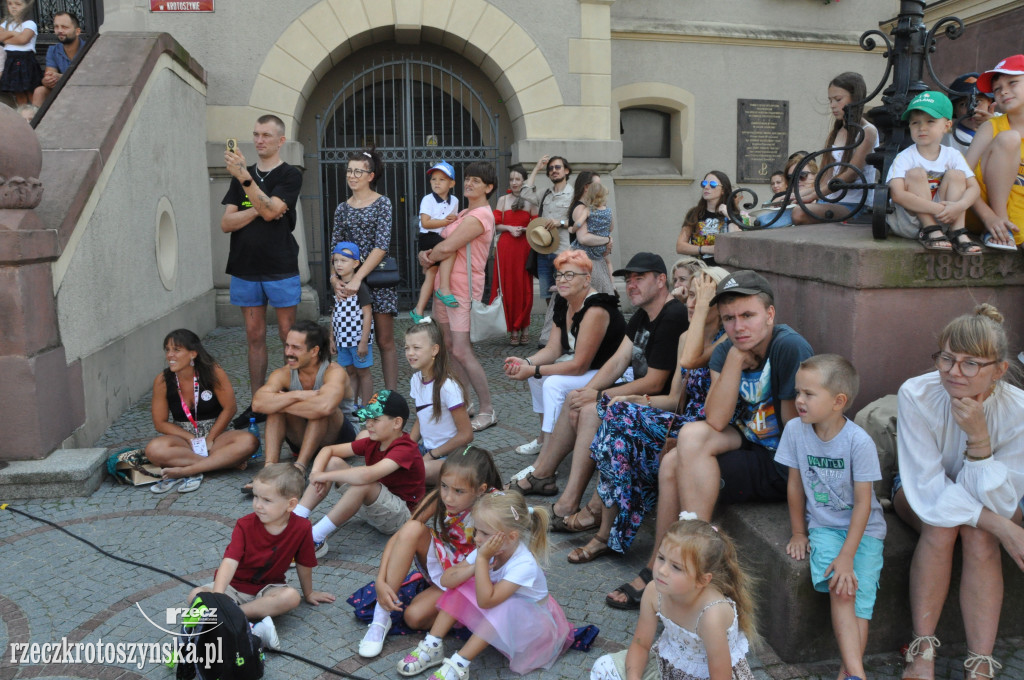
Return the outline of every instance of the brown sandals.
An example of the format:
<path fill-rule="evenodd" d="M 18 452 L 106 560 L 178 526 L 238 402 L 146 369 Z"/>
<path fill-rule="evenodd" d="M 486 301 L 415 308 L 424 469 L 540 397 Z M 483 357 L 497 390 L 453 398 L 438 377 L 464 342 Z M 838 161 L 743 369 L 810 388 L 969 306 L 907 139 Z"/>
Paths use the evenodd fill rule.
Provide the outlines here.
<path fill-rule="evenodd" d="M 584 546 L 576 548 L 569 553 L 567 557 L 568 562 L 574 564 L 581 564 L 590 562 L 602 555 L 613 552 L 611 548 L 607 545 L 607 537 L 601 537 L 596 535 L 591 538 L 591 542 L 596 542 L 600 544 L 596 549 L 592 550 L 588 549 L 589 542 Z"/>

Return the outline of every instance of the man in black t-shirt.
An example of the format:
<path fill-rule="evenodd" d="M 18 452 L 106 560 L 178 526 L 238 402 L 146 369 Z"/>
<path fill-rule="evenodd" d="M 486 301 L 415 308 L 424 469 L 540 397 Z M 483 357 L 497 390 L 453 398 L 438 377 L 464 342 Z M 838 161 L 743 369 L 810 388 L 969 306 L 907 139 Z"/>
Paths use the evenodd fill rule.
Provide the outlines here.
<path fill-rule="evenodd" d="M 289 165 L 280 158 L 280 150 L 286 140 L 284 122 L 275 115 L 264 115 L 257 120 L 252 134 L 259 160 L 253 165 L 246 167 L 246 160 L 237 148 L 225 150 L 226 168 L 233 178 L 222 202 L 226 207 L 221 223 L 222 231 L 231 235 L 226 273 L 231 276 L 230 293 L 231 303 L 241 308 L 245 320 L 250 386 L 252 395 L 265 383 L 268 362 L 266 344 L 266 308 L 268 301 L 276 310 L 279 335 L 283 343 L 294 321 L 301 294 L 298 264 L 299 247 L 292 233 L 296 224 L 295 209 L 302 183 L 302 175 L 298 168 Z M 250 404 L 234 422 L 236 429 L 247 426 L 251 416 L 262 422 L 267 416 L 253 412 Z"/>
<path fill-rule="evenodd" d="M 663 259 L 657 254 L 642 252 L 633 256 L 627 265 L 613 274 L 625 277 L 627 294 L 636 310 L 628 323 L 625 336 L 617 351 L 599 370 L 586 386 L 570 393 L 551 435 L 546 435 L 540 454 L 526 477 L 516 482 L 522 491 L 553 495 L 557 492 L 554 476 L 558 466 L 569 452 L 573 451 L 573 464 L 565 491 L 557 503 L 553 522 L 556 529 L 564 525 L 564 517 L 576 511 L 594 469 L 589 448 L 601 421 L 597 413 L 597 403 L 604 396 L 610 397 L 634 394 L 665 394 L 670 390 L 673 372 L 676 366 L 679 336 L 688 328 L 686 308 L 676 300 L 667 301 L 667 271 Z M 525 445 L 516 452 L 527 453 Z M 600 517 L 599 509 L 594 516 Z"/>

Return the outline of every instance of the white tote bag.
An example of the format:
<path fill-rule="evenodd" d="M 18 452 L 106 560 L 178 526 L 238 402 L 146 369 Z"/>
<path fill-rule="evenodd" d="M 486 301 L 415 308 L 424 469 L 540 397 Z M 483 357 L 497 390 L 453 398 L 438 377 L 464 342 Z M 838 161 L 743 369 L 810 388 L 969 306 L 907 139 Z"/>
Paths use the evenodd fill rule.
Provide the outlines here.
<path fill-rule="evenodd" d="M 472 344 L 504 335 L 507 331 L 507 327 L 504 313 L 500 270 L 498 266 L 497 251 L 495 251 L 495 268 L 498 273 L 499 292 L 493 303 L 489 304 L 476 300 L 473 295 L 471 247 L 471 242 L 466 245 L 467 257 L 466 265 L 469 284 L 471 311 L 470 338 Z"/>

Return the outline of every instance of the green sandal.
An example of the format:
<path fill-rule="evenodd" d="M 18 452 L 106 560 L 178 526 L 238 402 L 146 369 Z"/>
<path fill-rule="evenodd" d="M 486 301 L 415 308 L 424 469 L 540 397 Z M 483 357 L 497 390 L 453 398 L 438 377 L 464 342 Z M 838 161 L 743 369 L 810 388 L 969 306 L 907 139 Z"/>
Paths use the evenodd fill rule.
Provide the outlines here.
<path fill-rule="evenodd" d="M 444 294 L 438 289 L 435 293 L 435 297 L 442 301 L 445 306 L 452 307 L 458 307 L 459 304 L 455 296 L 451 294 Z"/>

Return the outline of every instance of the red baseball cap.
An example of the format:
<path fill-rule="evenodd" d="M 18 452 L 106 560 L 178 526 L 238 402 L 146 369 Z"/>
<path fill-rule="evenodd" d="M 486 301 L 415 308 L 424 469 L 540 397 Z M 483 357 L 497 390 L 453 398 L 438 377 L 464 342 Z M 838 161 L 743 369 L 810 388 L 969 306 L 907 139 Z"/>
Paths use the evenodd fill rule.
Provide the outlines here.
<path fill-rule="evenodd" d="M 1018 75 L 1024 75 L 1024 54 L 1017 54 L 1004 59 L 997 64 L 994 69 L 987 71 L 980 76 L 977 81 L 977 87 L 980 92 L 985 93 L 992 93 L 992 79 L 995 74 Z"/>

